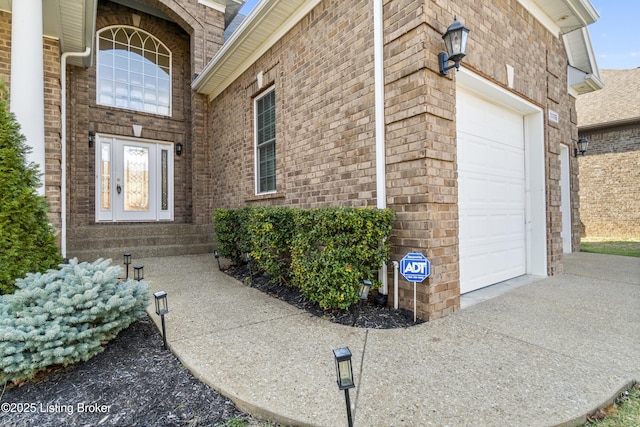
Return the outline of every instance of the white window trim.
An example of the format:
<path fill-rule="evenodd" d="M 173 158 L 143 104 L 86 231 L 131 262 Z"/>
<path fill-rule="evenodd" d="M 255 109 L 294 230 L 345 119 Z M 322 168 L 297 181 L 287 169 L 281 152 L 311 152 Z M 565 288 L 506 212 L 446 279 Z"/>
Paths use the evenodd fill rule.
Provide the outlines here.
<path fill-rule="evenodd" d="M 257 118 L 258 112 L 257 105 L 258 101 L 264 97 L 272 92 L 275 92 L 275 86 L 273 86 L 255 98 L 253 103 L 254 107 L 253 109 L 254 139 L 254 170 L 255 192 L 256 195 L 264 195 L 273 194 L 277 192 L 277 150 L 276 153 L 276 189 L 269 191 L 260 191 L 259 161 L 258 146 L 258 122 Z M 277 141 L 277 136 L 274 143 L 274 145 Z"/>
<path fill-rule="evenodd" d="M 165 117 L 173 117 L 173 52 L 156 36 L 146 31 L 133 26 L 125 25 L 112 25 L 99 29 L 96 33 L 96 85 L 95 89 L 96 103 L 98 105 L 145 114 L 150 114 Z M 116 28 L 130 29 L 147 35 L 151 37 L 169 53 L 169 65 L 170 69 L 169 80 L 169 99 L 168 114 L 156 113 L 150 113 L 142 110 L 120 107 L 115 105 L 103 104 L 99 102 L 100 67 L 99 59 L 100 55 L 100 35 L 104 32 Z"/>

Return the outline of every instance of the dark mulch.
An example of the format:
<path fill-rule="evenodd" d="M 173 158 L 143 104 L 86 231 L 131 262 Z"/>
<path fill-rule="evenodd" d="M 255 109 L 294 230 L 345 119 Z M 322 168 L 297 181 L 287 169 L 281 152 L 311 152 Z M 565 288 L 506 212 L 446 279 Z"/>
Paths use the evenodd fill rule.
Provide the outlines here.
<path fill-rule="evenodd" d="M 170 351 L 164 350 L 161 336 L 149 318 L 145 317 L 135 322 L 106 345 L 104 352 L 85 362 L 62 368 L 57 368 L 31 381 L 5 389 L 1 399 L 0 426 L 28 426 L 47 427 L 70 426 L 208 426 L 223 425 L 229 419 L 240 419 L 246 416 L 232 402 L 198 380 L 184 367 Z"/>
<path fill-rule="evenodd" d="M 105 346 L 104 352 L 85 362 L 66 367 L 57 367 L 40 375 L 34 380 L 7 387 L 0 392 L 0 425 L 49 427 L 68 426 L 136 426 L 153 427 L 176 426 L 210 426 L 239 425 L 240 419 L 252 426 L 270 426 L 242 413 L 232 402 L 198 380 L 168 351 L 163 349 L 161 335 L 151 321 L 146 317 L 135 322 Z M 328 313 L 304 298 L 296 289 L 272 283 L 265 276 L 256 275 L 251 279 L 247 265 L 228 269 L 227 273 L 249 285 L 302 309 L 333 322 L 367 328 L 396 328 L 414 325 L 412 313 L 405 310 L 393 310 L 375 305 L 372 298 L 354 310 Z"/>
<path fill-rule="evenodd" d="M 228 267 L 225 272 L 246 284 L 297 307 L 305 310 L 314 315 L 335 323 L 363 328 L 386 329 L 409 327 L 423 322 L 420 318 L 414 323 L 413 312 L 403 309 L 395 310 L 385 306 L 377 305 L 374 296 L 370 295 L 368 300 L 354 307 L 350 310 L 332 311 L 325 311 L 315 303 L 310 301 L 303 296 L 298 289 L 277 283 L 272 282 L 266 275 L 252 273 L 246 264 Z"/>

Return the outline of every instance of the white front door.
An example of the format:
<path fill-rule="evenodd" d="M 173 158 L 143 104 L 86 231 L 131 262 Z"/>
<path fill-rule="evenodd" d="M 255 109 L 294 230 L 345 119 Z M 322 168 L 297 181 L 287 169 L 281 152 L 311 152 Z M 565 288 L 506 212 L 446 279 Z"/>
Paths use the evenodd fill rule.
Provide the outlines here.
<path fill-rule="evenodd" d="M 97 135 L 96 142 L 96 220 L 100 222 L 108 221 L 119 222 L 173 220 L 173 144 L 171 143 Z"/>

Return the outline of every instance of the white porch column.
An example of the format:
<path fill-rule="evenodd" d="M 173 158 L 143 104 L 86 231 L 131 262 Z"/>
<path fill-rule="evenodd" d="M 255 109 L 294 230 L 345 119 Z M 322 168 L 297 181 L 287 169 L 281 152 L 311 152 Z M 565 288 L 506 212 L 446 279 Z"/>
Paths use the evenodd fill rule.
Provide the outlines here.
<path fill-rule="evenodd" d="M 11 72 L 10 91 L 10 108 L 20 124 L 22 133 L 26 138 L 27 145 L 31 147 L 31 152 L 28 156 L 27 160 L 38 164 L 41 175 L 41 186 L 38 190 L 39 194 L 44 194 L 45 150 L 44 121 L 43 27 L 42 0 L 13 0 L 12 6 Z"/>

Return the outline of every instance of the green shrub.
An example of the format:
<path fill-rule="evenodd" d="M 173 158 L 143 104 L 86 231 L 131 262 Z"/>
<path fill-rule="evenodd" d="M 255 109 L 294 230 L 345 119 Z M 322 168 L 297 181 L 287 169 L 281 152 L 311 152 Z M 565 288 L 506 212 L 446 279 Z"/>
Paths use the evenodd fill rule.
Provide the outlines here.
<path fill-rule="evenodd" d="M 72 363 L 87 360 L 103 350 L 102 343 L 113 338 L 136 319 L 145 315 L 149 299 L 148 285 L 144 282 L 131 281 L 119 282 L 117 277 L 123 272 L 120 266 L 110 266 L 110 261 L 100 259 L 92 263 L 78 263 L 77 258 L 66 264 L 61 264 L 59 270 L 50 270 L 45 273 L 29 274 L 26 278 L 15 281 L 18 289 L 14 294 L 0 297 L 0 383 L 34 377 L 37 372 L 51 365 Z"/>
<path fill-rule="evenodd" d="M 246 218 L 250 252 L 252 259 L 261 271 L 268 275 L 271 279 L 280 283 L 286 283 L 289 279 L 289 267 L 291 263 L 290 243 L 295 229 L 294 221 L 295 217 L 295 209 L 282 207 L 265 208 L 261 206 L 250 210 Z"/>
<path fill-rule="evenodd" d="M 248 222 L 247 218 L 251 208 L 243 208 L 239 209 L 214 209 L 214 225 L 216 233 L 217 246 L 220 256 L 227 258 L 238 264 L 242 262 L 244 252 L 249 251 L 250 245 L 247 228 Z"/>
<path fill-rule="evenodd" d="M 41 182 L 36 164 L 27 164 L 26 159 L 29 149 L 25 143 L 25 138 L 20 132 L 20 126 L 8 107 L 8 96 L 4 84 L 0 81 L 0 294 L 6 294 L 15 291 L 15 279 L 23 277 L 30 272 L 43 272 L 50 268 L 55 268 L 62 260 L 56 242 L 54 233 L 47 216 L 48 205 L 46 199 L 35 192 Z"/>
<path fill-rule="evenodd" d="M 243 251 L 250 250 L 254 262 L 258 268 L 275 280 L 297 286 L 305 296 L 326 309 L 346 309 L 358 301 L 358 292 L 363 279 L 372 280 L 374 289 L 380 286 L 375 279 L 377 270 L 389 257 L 389 238 L 394 217 L 394 211 L 365 208 L 322 208 L 307 210 L 279 207 L 258 207 L 235 210 L 216 209 L 214 220 L 220 255 L 240 263 Z"/>
<path fill-rule="evenodd" d="M 359 301 L 358 292 L 363 279 L 372 280 L 374 289 L 379 287 L 380 283 L 376 280 L 378 268 L 389 259 L 389 237 L 395 212 L 388 210 L 345 208 L 322 208 L 308 211 L 297 216 L 296 227 L 298 232 L 293 240 L 292 251 L 292 282 L 309 299 L 316 302 L 324 309 L 346 309 Z"/>

